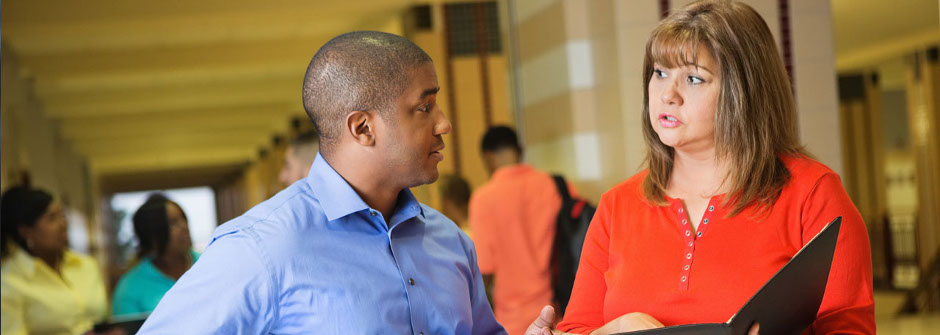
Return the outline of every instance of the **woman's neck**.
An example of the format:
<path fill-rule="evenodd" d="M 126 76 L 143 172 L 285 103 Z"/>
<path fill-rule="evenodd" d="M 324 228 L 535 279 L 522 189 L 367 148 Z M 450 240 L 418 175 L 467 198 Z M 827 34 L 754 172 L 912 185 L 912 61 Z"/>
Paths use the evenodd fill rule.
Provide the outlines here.
<path fill-rule="evenodd" d="M 45 263 L 56 272 L 60 273 L 61 264 L 64 257 L 64 249 L 59 251 L 39 252 L 35 252 L 35 256 L 41 260 Z"/>
<path fill-rule="evenodd" d="M 693 196 L 705 198 L 726 192 L 724 182 L 727 175 L 727 168 L 721 164 L 713 148 L 707 151 L 690 153 L 677 150 L 675 152 L 673 166 L 667 191 L 671 197 L 682 198 Z"/>
<path fill-rule="evenodd" d="M 162 255 L 154 259 L 153 263 L 155 267 L 168 276 L 175 279 L 179 279 L 192 264 L 192 256 L 188 251 L 184 253 L 180 252 L 172 253 L 166 252 Z"/>

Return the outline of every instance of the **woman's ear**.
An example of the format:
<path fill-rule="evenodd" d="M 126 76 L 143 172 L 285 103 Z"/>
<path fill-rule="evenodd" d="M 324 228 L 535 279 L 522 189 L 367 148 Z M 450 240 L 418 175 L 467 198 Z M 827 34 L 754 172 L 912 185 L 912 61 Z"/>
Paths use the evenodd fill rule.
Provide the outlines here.
<path fill-rule="evenodd" d="M 375 143 L 375 133 L 373 127 L 373 123 L 375 120 L 374 114 L 364 111 L 352 111 L 347 116 L 345 125 L 346 129 L 345 129 L 352 137 L 356 143 L 365 146 L 373 146 Z"/>
<path fill-rule="evenodd" d="M 27 243 L 27 244 L 31 244 L 31 242 L 33 239 L 33 235 L 34 231 L 33 227 L 28 226 L 24 225 L 21 225 L 17 227 L 19 234 Z"/>

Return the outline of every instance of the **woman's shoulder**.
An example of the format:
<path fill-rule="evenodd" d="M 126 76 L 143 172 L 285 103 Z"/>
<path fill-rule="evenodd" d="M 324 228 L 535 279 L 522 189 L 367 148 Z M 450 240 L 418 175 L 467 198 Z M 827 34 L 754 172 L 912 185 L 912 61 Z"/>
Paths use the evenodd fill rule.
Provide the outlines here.
<path fill-rule="evenodd" d="M 158 270 L 154 266 L 150 258 L 143 258 L 136 263 L 121 276 L 118 283 L 136 282 L 143 280 L 155 275 Z"/>
<path fill-rule="evenodd" d="M 629 199 L 642 199 L 642 188 L 643 182 L 649 171 L 645 169 L 612 187 L 606 192 L 604 194 L 602 198 L 607 198 L 616 201 L 623 201 Z"/>
<path fill-rule="evenodd" d="M 824 164 L 810 157 L 802 155 L 790 155 L 781 157 L 791 176 L 791 183 L 807 183 L 814 184 L 824 176 L 830 174 L 837 175 L 833 170 Z"/>

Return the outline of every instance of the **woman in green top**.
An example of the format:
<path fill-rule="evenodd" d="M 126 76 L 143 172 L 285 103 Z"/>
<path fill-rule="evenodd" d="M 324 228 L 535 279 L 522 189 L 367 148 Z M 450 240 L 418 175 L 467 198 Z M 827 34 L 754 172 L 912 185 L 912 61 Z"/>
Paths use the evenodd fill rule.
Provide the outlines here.
<path fill-rule="evenodd" d="M 163 296 L 193 263 L 198 259 L 198 254 L 192 250 L 192 243 L 186 216 L 179 205 L 160 194 L 154 194 L 138 209 L 133 218 L 134 230 L 139 242 L 138 263 L 121 277 L 116 287 L 112 307 L 112 314 L 116 316 L 152 312 Z"/>

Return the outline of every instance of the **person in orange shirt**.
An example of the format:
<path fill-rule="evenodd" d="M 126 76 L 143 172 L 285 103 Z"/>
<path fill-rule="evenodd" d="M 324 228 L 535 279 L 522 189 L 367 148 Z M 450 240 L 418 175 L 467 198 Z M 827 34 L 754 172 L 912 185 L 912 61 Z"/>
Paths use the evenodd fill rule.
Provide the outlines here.
<path fill-rule="evenodd" d="M 469 223 L 478 255 L 478 263 L 488 287 L 492 287 L 491 295 L 497 320 L 505 327 L 509 334 L 522 334 L 531 321 L 531 316 L 539 311 L 542 306 L 552 303 L 553 296 L 551 284 L 550 262 L 557 215 L 561 207 L 561 197 L 550 175 L 521 162 L 523 152 L 514 129 L 504 126 L 494 126 L 486 132 L 482 140 L 482 153 L 485 165 L 491 177 L 488 182 L 472 193 L 469 206 Z"/>
<path fill-rule="evenodd" d="M 574 287 L 565 315 L 554 333 L 606 334 L 684 324 L 725 322 L 778 270 L 835 217 L 843 217 L 826 290 L 815 321 L 807 331 L 814 334 L 875 334 L 871 257 L 866 227 L 835 172 L 810 157 L 798 142 L 797 119 L 789 78 L 768 26 L 754 9 L 744 3 L 721 0 L 704 0 L 674 11 L 653 31 L 647 45 L 644 66 L 644 107 L 641 117 L 647 150 L 646 169 L 604 193 L 588 230 Z M 525 334 L 551 334 L 554 318 L 553 308 L 545 306 Z M 759 324 L 750 331 L 759 331 Z"/>

